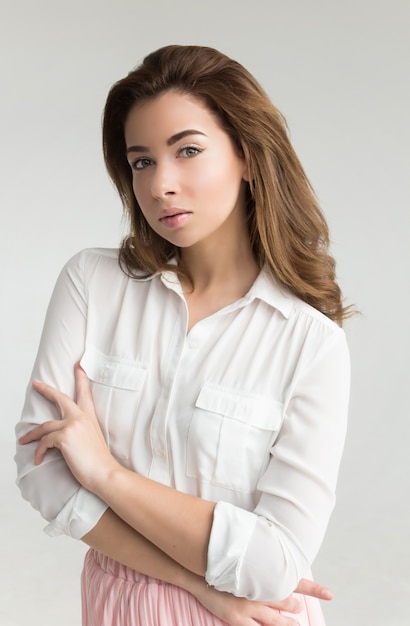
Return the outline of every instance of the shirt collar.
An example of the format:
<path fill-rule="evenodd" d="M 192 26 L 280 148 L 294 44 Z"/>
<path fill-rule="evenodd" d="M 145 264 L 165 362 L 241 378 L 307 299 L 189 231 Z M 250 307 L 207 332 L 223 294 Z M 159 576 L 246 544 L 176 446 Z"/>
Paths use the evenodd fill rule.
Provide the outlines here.
<path fill-rule="evenodd" d="M 246 295 L 228 307 L 236 308 L 241 306 L 245 306 L 257 298 L 270 306 L 280 311 L 285 318 L 289 317 L 294 304 L 294 296 L 289 289 L 273 278 L 265 266 L 260 272 L 252 286 Z M 141 280 L 151 280 L 159 276 L 165 286 L 183 297 L 183 292 L 180 282 L 176 273 L 172 271 L 167 271 L 163 272 L 157 272 L 150 276 Z"/>
<path fill-rule="evenodd" d="M 265 266 L 261 271 L 247 294 L 243 298 L 247 303 L 257 299 L 265 302 L 272 307 L 280 311 L 285 318 L 288 318 L 294 305 L 294 297 L 287 287 L 283 285 L 277 280 L 274 279 Z"/>

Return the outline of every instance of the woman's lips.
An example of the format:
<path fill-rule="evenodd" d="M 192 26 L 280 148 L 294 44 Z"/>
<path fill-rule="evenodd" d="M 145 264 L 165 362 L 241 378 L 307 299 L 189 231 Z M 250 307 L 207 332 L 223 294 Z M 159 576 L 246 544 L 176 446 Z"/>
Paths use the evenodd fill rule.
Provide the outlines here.
<path fill-rule="evenodd" d="M 169 212 L 160 217 L 160 222 L 164 225 L 169 228 L 176 228 L 184 224 L 191 214 L 190 212 L 184 211 L 177 211 L 174 213 Z"/>

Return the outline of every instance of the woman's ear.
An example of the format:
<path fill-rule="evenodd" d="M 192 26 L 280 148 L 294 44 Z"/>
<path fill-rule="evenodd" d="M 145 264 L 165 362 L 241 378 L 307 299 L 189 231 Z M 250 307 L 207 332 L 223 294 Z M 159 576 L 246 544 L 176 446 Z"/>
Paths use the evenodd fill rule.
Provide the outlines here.
<path fill-rule="evenodd" d="M 245 158 L 244 160 L 243 179 L 244 180 L 249 183 L 250 182 L 252 177 L 251 176 L 249 165 L 246 160 Z"/>
<path fill-rule="evenodd" d="M 242 177 L 246 182 L 250 183 L 252 179 L 251 170 L 249 162 L 249 153 L 247 148 L 246 145 L 241 145 L 240 150 L 240 155 L 242 159 L 243 163 L 243 173 Z"/>

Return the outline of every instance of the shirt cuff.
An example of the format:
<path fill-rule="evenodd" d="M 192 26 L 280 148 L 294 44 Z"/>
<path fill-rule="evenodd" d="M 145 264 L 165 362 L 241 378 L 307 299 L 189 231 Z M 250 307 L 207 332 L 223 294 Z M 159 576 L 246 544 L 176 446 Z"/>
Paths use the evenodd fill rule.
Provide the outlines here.
<path fill-rule="evenodd" d="M 248 544 L 253 533 L 258 517 L 253 513 L 221 501 L 216 504 L 214 511 L 213 522 L 208 549 L 207 571 L 205 576 L 207 583 L 220 591 L 226 591 L 239 596 L 241 563 Z"/>
<path fill-rule="evenodd" d="M 67 502 L 56 518 L 51 521 L 44 529 L 45 533 L 52 537 L 65 534 L 74 538 L 79 539 L 89 532 L 97 523 L 103 514 L 108 509 L 108 505 L 95 495 L 81 487 Z"/>

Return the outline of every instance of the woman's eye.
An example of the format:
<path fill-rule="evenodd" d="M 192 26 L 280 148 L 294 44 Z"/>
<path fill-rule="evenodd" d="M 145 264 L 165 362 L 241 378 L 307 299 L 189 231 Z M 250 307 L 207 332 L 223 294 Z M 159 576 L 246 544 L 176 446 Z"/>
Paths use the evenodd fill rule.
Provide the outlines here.
<path fill-rule="evenodd" d="M 198 148 L 192 146 L 188 146 L 183 148 L 180 151 L 180 155 L 184 157 L 185 158 L 190 158 L 202 151 Z"/>
<path fill-rule="evenodd" d="M 143 157 L 136 160 L 132 163 L 132 168 L 135 170 L 139 170 L 143 169 L 147 167 L 152 163 L 151 159 L 144 157 Z"/>

